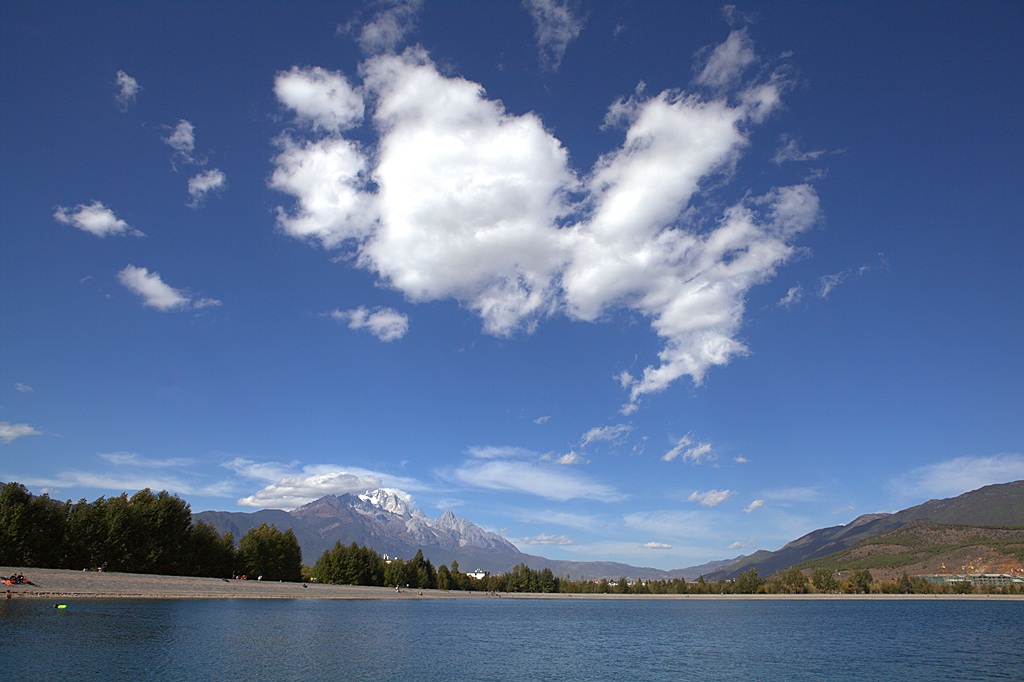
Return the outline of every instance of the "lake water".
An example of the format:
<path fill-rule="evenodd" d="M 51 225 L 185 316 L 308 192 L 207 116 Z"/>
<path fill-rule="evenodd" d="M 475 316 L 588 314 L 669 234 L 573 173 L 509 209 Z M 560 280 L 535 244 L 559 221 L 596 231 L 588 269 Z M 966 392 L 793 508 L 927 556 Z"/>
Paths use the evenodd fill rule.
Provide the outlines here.
<path fill-rule="evenodd" d="M 504 599 L 431 600 L 412 599 L 370 601 L 262 600 L 79 600 L 58 611 L 50 603 L 26 599 L 0 603 L 1 679 L 20 680 L 858 680 L 941 680 L 1024 679 L 1024 601 L 732 601 L 526 600 Z"/>

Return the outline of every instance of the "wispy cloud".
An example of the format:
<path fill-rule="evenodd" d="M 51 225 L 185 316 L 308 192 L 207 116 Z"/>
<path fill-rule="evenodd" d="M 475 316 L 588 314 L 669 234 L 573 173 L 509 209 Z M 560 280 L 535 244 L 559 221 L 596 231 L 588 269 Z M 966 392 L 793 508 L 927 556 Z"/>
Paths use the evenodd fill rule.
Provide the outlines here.
<path fill-rule="evenodd" d="M 550 535 L 542 533 L 536 536 L 520 538 L 518 541 L 519 544 L 544 546 L 545 545 L 571 545 L 575 544 L 573 539 L 564 535 Z"/>
<path fill-rule="evenodd" d="M 765 505 L 765 500 L 761 499 L 754 499 L 748 506 L 742 510 L 745 513 L 750 513 L 761 507 Z"/>
<path fill-rule="evenodd" d="M 796 503 L 813 502 L 821 499 L 821 493 L 819 489 L 815 487 L 803 486 L 805 487 L 798 487 L 780 488 L 762 491 L 762 497 L 770 501 L 784 503 Z"/>
<path fill-rule="evenodd" d="M 361 306 L 354 309 L 343 311 L 337 309 L 329 313 L 330 317 L 340 322 L 346 323 L 351 330 L 366 330 L 381 341 L 388 342 L 402 339 L 409 330 L 409 321 L 407 316 L 391 308 L 379 307 L 371 310 Z"/>
<path fill-rule="evenodd" d="M 541 425 L 546 423 L 551 420 L 551 415 L 545 415 L 536 418 L 532 421 L 536 424 Z"/>
<path fill-rule="evenodd" d="M 422 4 L 422 0 L 386 0 L 381 3 L 385 8 L 376 13 L 371 20 L 362 25 L 358 32 L 357 40 L 360 47 L 366 54 L 378 54 L 384 52 L 392 52 L 404 42 L 407 36 L 415 30 L 415 18 Z M 339 30 L 345 30 L 339 26 Z"/>
<path fill-rule="evenodd" d="M 776 164 L 780 165 L 787 162 L 802 162 L 816 160 L 828 154 L 841 154 L 842 150 L 829 152 L 824 150 L 803 150 L 800 148 L 799 141 L 787 134 L 783 134 L 780 138 L 780 145 L 777 149 L 773 157 L 772 161 Z"/>
<path fill-rule="evenodd" d="M 703 492 L 695 491 L 686 499 L 691 502 L 699 502 L 702 506 L 713 507 L 723 503 L 730 499 L 735 493 L 735 491 L 727 490 L 721 490 L 713 489 Z"/>
<path fill-rule="evenodd" d="M 689 512 L 674 511 L 635 512 L 625 515 L 622 520 L 627 527 L 666 538 L 704 538 L 714 536 L 715 532 L 714 526 L 709 515 L 713 513 L 697 511 Z"/>
<path fill-rule="evenodd" d="M 723 43 L 705 49 L 698 53 L 698 60 L 704 63 L 696 79 L 697 83 L 719 90 L 733 86 L 741 80 L 744 71 L 757 60 L 752 41 L 746 28 L 732 31 Z"/>
<path fill-rule="evenodd" d="M 952 497 L 989 485 L 1024 479 L 1024 453 L 1004 453 L 990 456 L 964 456 L 916 468 L 892 479 L 889 484 L 890 490 L 902 500 L 925 501 L 929 499 Z"/>
<path fill-rule="evenodd" d="M 664 543 L 651 541 L 643 544 L 642 548 L 646 549 L 659 550 L 666 550 L 674 548 L 672 545 Z"/>
<path fill-rule="evenodd" d="M 624 424 L 618 424 L 590 428 L 581 438 L 581 447 L 586 447 L 591 444 L 597 442 L 606 441 L 615 444 L 621 444 L 633 429 L 632 426 Z"/>
<path fill-rule="evenodd" d="M 19 392 L 24 393 L 33 393 L 36 391 L 32 387 L 23 383 L 19 382 L 14 384 L 14 388 Z"/>
<path fill-rule="evenodd" d="M 695 444 L 689 433 L 678 440 L 675 446 L 662 456 L 663 461 L 671 461 L 677 458 L 681 457 L 682 461 L 697 464 L 704 462 L 713 460 L 717 457 L 710 442 L 702 442 Z"/>
<path fill-rule="evenodd" d="M 94 201 L 90 204 L 79 204 L 73 209 L 58 206 L 53 215 L 57 221 L 71 226 L 99 237 L 128 235 L 133 236 L 145 236 L 141 232 L 133 228 L 125 221 L 117 217 L 112 211 L 99 201 Z"/>
<path fill-rule="evenodd" d="M 208 298 L 202 298 L 194 299 L 185 293 L 166 284 L 158 272 L 151 272 L 147 269 L 129 264 L 117 274 L 121 284 L 142 299 L 144 305 L 161 311 L 198 309 L 222 305 L 219 300 Z"/>
<path fill-rule="evenodd" d="M 122 111 L 127 111 L 130 105 L 134 104 L 138 94 L 142 89 L 137 80 L 122 70 L 119 70 L 116 75 L 115 82 L 117 89 L 115 96 L 115 102 L 117 107 Z"/>
<path fill-rule="evenodd" d="M 170 131 L 167 137 L 163 138 L 164 143 L 171 147 L 176 153 L 177 157 L 186 162 L 192 164 L 197 164 L 202 163 L 193 156 L 195 148 L 195 128 L 192 123 L 185 119 L 181 119 Z"/>
<path fill-rule="evenodd" d="M 546 70 L 557 71 L 570 42 L 577 38 L 582 31 L 585 22 L 578 14 L 578 3 L 568 0 L 524 0 L 523 4 L 529 12 L 534 23 L 536 40 L 538 45 L 540 64 Z"/>
<path fill-rule="evenodd" d="M 132 452 L 112 452 L 110 453 L 100 453 L 98 456 L 102 459 L 113 464 L 121 466 L 131 466 L 147 468 L 178 468 L 194 466 L 197 460 L 190 458 L 168 458 L 164 459 L 148 458 Z"/>
<path fill-rule="evenodd" d="M 468 460 L 453 472 L 453 477 L 461 483 L 489 490 L 524 493 L 552 500 L 563 501 L 575 499 L 588 499 L 605 502 L 620 501 L 626 497 L 611 487 L 560 467 L 528 461 L 495 459 L 483 460 Z"/>
<path fill-rule="evenodd" d="M 42 432 L 27 424 L 21 423 L 0 422 L 0 443 L 8 444 L 19 438 L 28 436 L 41 435 Z"/>

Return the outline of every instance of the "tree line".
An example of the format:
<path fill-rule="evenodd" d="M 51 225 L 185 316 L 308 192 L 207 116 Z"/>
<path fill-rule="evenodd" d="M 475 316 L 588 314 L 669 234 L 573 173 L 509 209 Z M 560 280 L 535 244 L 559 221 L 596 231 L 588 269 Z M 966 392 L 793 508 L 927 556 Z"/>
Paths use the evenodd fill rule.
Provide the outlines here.
<path fill-rule="evenodd" d="M 112 571 L 185 576 L 225 577 L 239 575 L 272 580 L 301 580 L 302 559 L 299 544 L 290 528 L 284 532 L 264 524 L 247 532 L 236 545 L 232 533 L 219 534 L 212 525 L 201 521 L 193 523 L 189 504 L 166 491 L 154 493 L 148 487 L 129 497 L 126 492 L 117 497 L 101 497 L 91 502 L 83 499 L 76 503 L 52 499 L 47 494 L 33 495 L 21 483 L 11 482 L 0 487 L 0 566 L 78 569 L 101 569 Z"/>
<path fill-rule="evenodd" d="M 301 550 L 293 532 L 265 524 L 249 530 L 236 545 L 232 532 L 219 534 L 211 524 L 192 521 L 189 504 L 164 490 L 155 494 L 148 488 L 133 494 L 74 503 L 51 499 L 47 494 L 33 495 L 21 483 L 11 482 L 0 486 L 0 566 L 79 569 L 105 568 L 112 571 L 172 575 L 216 577 L 240 576 L 291 581 L 314 578 L 321 582 L 339 584 L 516 593 L 693 594 L 902 593 L 945 593 L 964 592 L 1024 593 L 1020 586 L 974 588 L 970 583 L 936 584 L 905 574 L 895 581 L 875 581 L 867 569 L 839 572 L 832 568 L 816 567 L 807 575 L 795 566 L 765 578 L 752 567 L 732 580 L 706 581 L 702 575 L 695 582 L 678 579 L 627 581 L 573 579 L 554 575 L 550 568 L 532 569 L 523 562 L 507 572 L 476 578 L 462 572 L 456 560 L 436 568 L 420 549 L 412 559 L 387 558 L 364 546 L 337 544 L 308 569 L 303 568 Z"/>

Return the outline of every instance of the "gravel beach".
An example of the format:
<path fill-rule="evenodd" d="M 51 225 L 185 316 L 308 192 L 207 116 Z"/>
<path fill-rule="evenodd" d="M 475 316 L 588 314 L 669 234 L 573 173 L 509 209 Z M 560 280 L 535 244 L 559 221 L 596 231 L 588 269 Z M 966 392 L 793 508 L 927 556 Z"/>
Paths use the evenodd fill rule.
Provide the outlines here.
<path fill-rule="evenodd" d="M 393 588 L 369 587 L 211 578 L 184 577 L 123 573 L 11 567 L 0 567 L 0 575 L 5 576 L 20 573 L 33 583 L 0 587 L 0 592 L 10 590 L 14 599 L 25 598 L 59 600 L 90 598 L 190 599 L 462 599 L 470 598 L 559 599 L 628 599 L 653 600 L 676 599 L 733 599 L 748 600 L 771 599 L 912 599 L 929 600 L 942 599 L 987 600 L 991 599 L 1024 601 L 1024 595 L 836 595 L 814 594 L 792 595 L 655 595 L 575 594 L 546 594 L 500 593 L 405 589 L 400 593 Z"/>

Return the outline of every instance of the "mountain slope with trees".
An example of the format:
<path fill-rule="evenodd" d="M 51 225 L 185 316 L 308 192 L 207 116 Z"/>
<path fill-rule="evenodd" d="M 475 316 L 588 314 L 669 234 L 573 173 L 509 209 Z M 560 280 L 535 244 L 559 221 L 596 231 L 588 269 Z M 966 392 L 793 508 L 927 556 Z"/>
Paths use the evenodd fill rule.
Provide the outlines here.
<path fill-rule="evenodd" d="M 859 517 L 849 524 L 816 530 L 793 541 L 776 551 L 759 551 L 737 562 L 708 573 L 705 577 L 709 580 L 733 579 L 752 568 L 762 575 L 767 575 L 844 550 L 870 538 L 897 530 L 915 521 L 929 521 L 935 523 L 977 526 L 1024 527 L 1024 480 L 988 486 L 951 498 L 930 501 L 892 514 L 872 514 Z"/>

